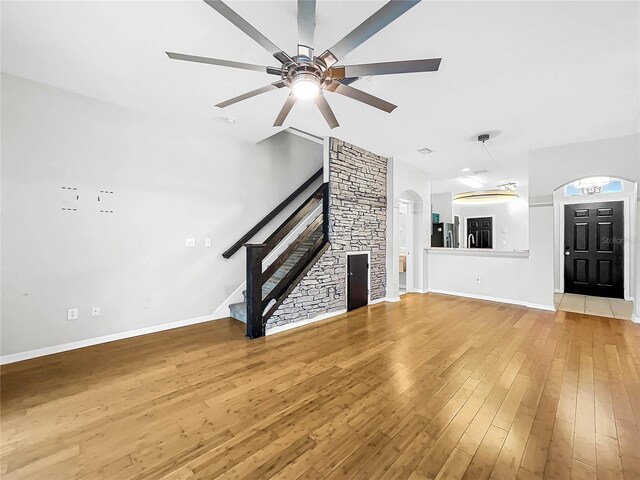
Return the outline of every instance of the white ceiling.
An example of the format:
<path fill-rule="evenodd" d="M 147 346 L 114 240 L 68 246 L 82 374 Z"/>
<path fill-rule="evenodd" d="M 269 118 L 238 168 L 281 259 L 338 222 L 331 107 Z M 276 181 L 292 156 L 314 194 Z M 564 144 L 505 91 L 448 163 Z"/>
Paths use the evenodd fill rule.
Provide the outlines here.
<path fill-rule="evenodd" d="M 390 115 L 338 95 L 326 94 L 342 126 L 330 133 L 381 154 L 399 157 L 432 173 L 435 191 L 457 189 L 460 168 L 487 169 L 490 173 L 480 177 L 490 186 L 505 178 L 527 184 L 527 153 L 530 148 L 631 134 L 639 131 L 639 85 L 640 39 L 638 2 L 509 2 L 442 2 L 425 0 L 343 59 L 345 64 L 442 57 L 440 72 L 365 78 L 353 85 L 400 106 Z M 275 77 L 262 73 L 168 60 L 164 50 L 277 66 L 275 59 L 207 5 L 198 1 L 50 2 L 2 1 L 2 71 L 142 111 L 183 119 L 209 119 L 212 130 L 256 142 L 278 131 L 271 126 L 288 92 L 274 91 L 222 110 L 212 107 L 215 103 L 274 81 Z M 277 45 L 292 54 L 296 50 L 296 2 L 253 1 L 228 3 Z M 323 52 L 382 5 L 383 1 L 318 1 L 316 50 Z M 330 132 L 313 104 L 297 104 L 285 124 L 322 136 Z M 494 133 L 487 146 L 494 159 L 482 154 L 475 137 L 486 130 Z M 425 145 L 435 151 L 426 157 L 414 151 Z M 226 115 L 238 119 L 233 127 L 221 121 Z"/>

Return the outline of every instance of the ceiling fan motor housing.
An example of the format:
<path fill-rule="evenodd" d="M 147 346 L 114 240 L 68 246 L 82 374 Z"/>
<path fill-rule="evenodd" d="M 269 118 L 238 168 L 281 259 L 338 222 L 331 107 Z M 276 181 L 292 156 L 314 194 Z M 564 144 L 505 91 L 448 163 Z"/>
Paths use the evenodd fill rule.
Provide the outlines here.
<path fill-rule="evenodd" d="M 282 77 L 284 83 L 290 87 L 296 82 L 303 80 L 312 81 L 318 85 L 322 85 L 326 77 L 324 71 L 318 63 L 309 63 L 305 62 L 303 63 L 293 63 L 288 69 L 283 70 Z"/>

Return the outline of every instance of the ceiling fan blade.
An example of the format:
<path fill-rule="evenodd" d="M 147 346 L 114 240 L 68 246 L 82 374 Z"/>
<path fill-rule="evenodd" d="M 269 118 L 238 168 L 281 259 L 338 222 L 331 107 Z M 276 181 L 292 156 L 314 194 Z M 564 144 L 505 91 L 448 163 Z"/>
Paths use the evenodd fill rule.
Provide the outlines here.
<path fill-rule="evenodd" d="M 280 55 L 283 51 L 272 42 L 221 0 L 204 0 L 208 5 L 219 13 L 268 51 L 273 55 L 280 60 L 276 55 Z"/>
<path fill-rule="evenodd" d="M 340 79 L 339 82 L 346 85 L 349 85 L 360 79 L 357 77 L 348 77 L 346 78 Z"/>
<path fill-rule="evenodd" d="M 314 42 L 314 35 L 316 16 L 316 0 L 298 0 L 298 42 L 299 46 L 305 47 L 308 49 L 313 50 Z"/>
<path fill-rule="evenodd" d="M 223 108 L 255 96 L 274 90 L 284 87 L 286 85 L 282 82 L 276 82 L 271 84 L 270 84 L 235 97 L 215 105 L 216 107 Z"/>
<path fill-rule="evenodd" d="M 320 94 L 314 97 L 314 101 L 320 110 L 323 116 L 331 129 L 340 126 L 335 116 L 324 95 Z"/>
<path fill-rule="evenodd" d="M 296 97 L 291 93 L 287 98 L 282 108 L 275 121 L 273 126 L 282 126 L 286 118 L 290 112 L 292 108 L 296 102 Z"/>
<path fill-rule="evenodd" d="M 426 59 L 401 61 L 354 65 L 349 65 L 332 68 L 332 76 L 343 77 L 358 77 L 421 72 L 430 72 L 439 70 L 441 58 L 435 58 L 433 59 Z"/>
<path fill-rule="evenodd" d="M 353 30 L 332 47 L 325 52 L 320 57 L 329 67 L 336 63 L 337 60 L 342 58 L 347 54 L 374 35 L 418 3 L 421 0 L 391 0 L 382 7 L 361 24 Z"/>
<path fill-rule="evenodd" d="M 334 81 L 326 86 L 325 89 L 348 97 L 369 105 L 389 113 L 391 113 L 397 106 L 363 91 L 337 81 Z"/>
<path fill-rule="evenodd" d="M 207 64 L 222 66 L 241 69 L 265 72 L 276 75 L 281 75 L 283 69 L 277 68 L 245 63 L 207 57 L 182 54 L 173 52 L 164 52 L 172 59 Z"/>

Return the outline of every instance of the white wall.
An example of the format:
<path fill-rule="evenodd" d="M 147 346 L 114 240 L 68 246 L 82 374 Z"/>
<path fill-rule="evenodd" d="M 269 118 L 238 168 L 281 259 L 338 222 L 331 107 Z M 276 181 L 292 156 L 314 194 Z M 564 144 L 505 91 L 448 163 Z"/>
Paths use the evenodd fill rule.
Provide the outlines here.
<path fill-rule="evenodd" d="M 206 123 L 190 125 L 147 115 L 12 76 L 2 75 L 2 212 L 2 305 L 1 348 L 3 356 L 199 317 L 207 318 L 244 279 L 244 249 L 227 261 L 220 254 L 322 165 L 322 146 L 286 133 L 254 145 L 212 134 Z M 63 186 L 78 186 L 79 201 L 64 195 Z M 100 190 L 114 191 L 111 202 L 96 202 Z M 80 319 L 67 321 L 67 308 L 80 308 Z M 91 305 L 101 306 L 101 316 L 91 318 Z M 185 248 L 185 238 L 196 238 L 196 247 Z M 102 214 L 97 211 L 109 204 L 114 214 Z M 78 212 L 64 212 L 61 207 L 76 205 Z M 211 248 L 204 247 L 205 237 L 213 239 Z"/>
<path fill-rule="evenodd" d="M 577 179 L 592 176 L 608 176 L 626 179 L 632 181 L 637 181 L 640 175 L 640 134 L 628 136 L 605 139 L 588 142 L 537 149 L 530 151 L 530 172 L 529 191 L 531 197 L 551 195 L 555 189 Z"/>
<path fill-rule="evenodd" d="M 443 193 L 436 193 L 432 194 L 431 198 L 432 208 L 432 213 L 438 213 L 440 216 L 439 221 L 443 223 L 453 223 L 452 193 L 450 192 L 445 192 Z"/>
<path fill-rule="evenodd" d="M 528 200 L 526 192 L 519 192 L 520 197 L 506 203 L 479 205 L 472 205 L 454 204 L 452 209 L 453 215 L 460 215 L 461 231 L 460 245 L 466 247 L 466 219 L 476 217 L 494 217 L 493 224 L 494 233 L 493 248 L 497 250 L 527 250 L 529 246 L 529 215 Z"/>

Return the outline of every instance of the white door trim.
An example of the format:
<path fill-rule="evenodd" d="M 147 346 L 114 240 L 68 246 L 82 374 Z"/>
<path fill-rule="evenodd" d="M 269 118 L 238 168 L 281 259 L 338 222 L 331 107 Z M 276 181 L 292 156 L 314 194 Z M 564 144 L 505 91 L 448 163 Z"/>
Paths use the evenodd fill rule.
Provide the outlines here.
<path fill-rule="evenodd" d="M 413 253 L 415 249 L 414 240 L 414 201 L 403 199 L 399 199 L 399 205 L 404 203 L 407 207 L 406 214 L 406 221 L 405 226 L 406 230 L 405 234 L 406 238 L 406 246 L 404 254 L 406 255 L 405 269 L 406 267 L 405 276 L 405 293 L 413 291 L 415 283 L 414 278 Z M 399 257 L 395 260 L 399 262 Z"/>

